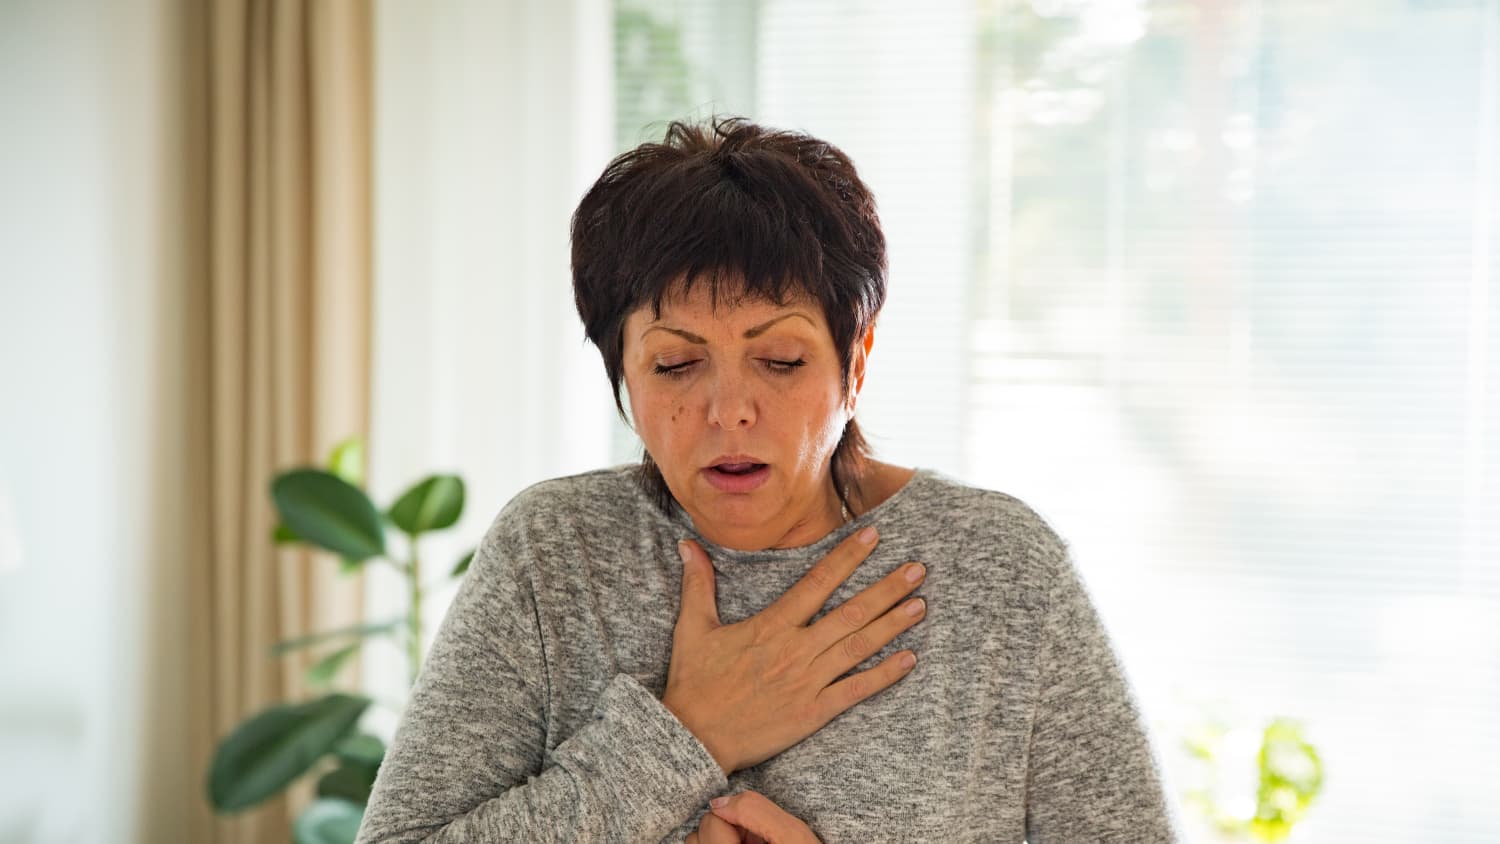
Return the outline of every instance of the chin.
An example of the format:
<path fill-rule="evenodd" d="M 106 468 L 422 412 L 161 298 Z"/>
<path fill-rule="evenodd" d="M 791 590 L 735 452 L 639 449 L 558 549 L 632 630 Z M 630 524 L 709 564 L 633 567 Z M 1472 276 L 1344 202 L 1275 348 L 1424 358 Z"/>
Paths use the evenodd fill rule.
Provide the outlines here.
<path fill-rule="evenodd" d="M 699 497 L 698 511 L 714 527 L 741 530 L 760 528 L 766 526 L 773 514 L 772 508 L 765 505 L 774 497 L 755 495 L 754 498 L 763 500 L 744 500 L 749 497 L 725 500 L 726 496 Z"/>
<path fill-rule="evenodd" d="M 697 527 L 705 533 L 740 533 L 765 529 L 776 513 L 778 503 L 785 498 L 772 489 L 762 488 L 746 494 L 728 494 L 715 489 L 700 480 L 699 485 L 690 499 L 693 505 L 690 511 L 696 514 Z"/>

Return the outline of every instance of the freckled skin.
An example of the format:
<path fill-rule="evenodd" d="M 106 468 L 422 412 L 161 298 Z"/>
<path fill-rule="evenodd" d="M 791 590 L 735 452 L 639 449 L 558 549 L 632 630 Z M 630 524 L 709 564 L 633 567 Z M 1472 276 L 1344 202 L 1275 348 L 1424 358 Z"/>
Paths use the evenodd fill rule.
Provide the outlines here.
<path fill-rule="evenodd" d="M 863 345 L 856 349 L 848 393 L 843 388 L 838 355 L 820 307 L 813 300 L 795 300 L 782 307 L 762 300 L 712 306 L 706 291 L 666 300 L 657 319 L 648 307 L 636 311 L 626 319 L 624 348 L 625 382 L 636 429 L 671 491 L 706 539 L 727 547 L 749 549 L 802 546 L 815 541 L 844 521 L 829 471 L 830 459 L 849 417 L 866 358 Z M 722 455 L 747 454 L 770 467 L 768 481 L 749 493 L 725 493 L 712 486 L 703 472 Z M 676 377 L 656 372 L 656 367 L 679 367 Z M 760 327 L 763 333 L 748 338 L 745 332 Z M 799 360 L 804 364 L 789 368 L 783 363 Z M 673 331 L 691 334 L 700 344 Z"/>

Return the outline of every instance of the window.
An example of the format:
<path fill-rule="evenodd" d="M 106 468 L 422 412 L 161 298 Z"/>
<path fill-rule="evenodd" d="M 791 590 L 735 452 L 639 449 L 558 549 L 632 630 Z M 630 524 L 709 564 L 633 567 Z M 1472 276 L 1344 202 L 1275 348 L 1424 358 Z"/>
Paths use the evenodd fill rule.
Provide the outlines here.
<path fill-rule="evenodd" d="M 1304 830 L 1318 841 L 1484 841 L 1500 823 L 1492 792 L 1500 767 L 1500 443 L 1500 3 L 1493 0 L 983 0 L 979 2 L 617 2 L 617 140 L 621 149 L 660 134 L 661 120 L 727 110 L 827 137 L 850 153 L 878 196 L 892 249 L 891 300 L 881 324 L 861 418 L 883 454 L 1013 493 L 1035 505 L 1070 541 L 1150 716 L 1174 790 L 1188 789 L 1197 775 L 1176 745 L 1204 717 L 1257 728 L 1277 714 L 1301 718 L 1327 764 L 1327 785 Z M 1252 800 L 1253 785 L 1244 781 L 1224 805 Z"/>

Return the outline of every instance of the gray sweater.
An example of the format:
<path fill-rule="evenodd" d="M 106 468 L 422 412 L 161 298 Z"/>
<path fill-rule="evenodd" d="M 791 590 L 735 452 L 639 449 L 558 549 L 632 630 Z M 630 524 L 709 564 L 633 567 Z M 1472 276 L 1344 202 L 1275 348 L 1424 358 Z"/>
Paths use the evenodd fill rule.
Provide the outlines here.
<path fill-rule="evenodd" d="M 494 520 L 439 631 L 375 784 L 358 842 L 680 841 L 695 828 L 711 797 L 742 790 L 757 790 L 803 821 L 825 842 L 1155 842 L 1175 840 L 1160 781 L 1129 686 L 1062 542 L 1033 510 L 1011 496 L 965 486 L 924 469 L 888 500 L 808 547 L 755 552 L 729 550 L 702 539 L 683 512 L 664 513 L 643 494 L 628 466 L 539 483 L 520 494 Z M 927 600 L 928 616 L 855 670 L 864 670 L 904 647 L 919 655 L 913 672 L 777 756 L 726 777 L 704 747 L 658 700 L 665 687 L 680 593 L 679 538 L 696 538 L 713 558 L 721 622 L 737 622 L 765 608 L 844 537 L 870 523 L 881 531 L 878 547 L 829 600 L 826 612 L 907 561 L 922 561 L 930 573 L 915 594 Z"/>

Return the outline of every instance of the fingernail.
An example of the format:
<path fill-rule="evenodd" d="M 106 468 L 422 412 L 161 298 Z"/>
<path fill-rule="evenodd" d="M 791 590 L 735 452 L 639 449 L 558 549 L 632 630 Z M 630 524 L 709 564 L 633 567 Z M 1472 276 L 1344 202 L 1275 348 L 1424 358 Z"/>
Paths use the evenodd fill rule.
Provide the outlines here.
<path fill-rule="evenodd" d="M 908 566 L 905 577 L 908 582 L 915 583 L 921 579 L 925 571 L 924 566 L 914 563 Z"/>
<path fill-rule="evenodd" d="M 906 613 L 910 616 L 915 616 L 920 614 L 924 607 L 925 602 L 920 599 L 916 599 L 906 604 L 905 609 Z"/>
<path fill-rule="evenodd" d="M 914 666 L 916 662 L 916 656 L 912 653 L 908 653 L 901 657 L 900 665 L 904 668 L 910 668 Z"/>
<path fill-rule="evenodd" d="M 681 560 L 684 564 L 688 562 L 689 558 L 691 552 L 686 540 L 679 540 L 677 547 Z"/>
<path fill-rule="evenodd" d="M 730 798 L 726 796 L 722 796 L 713 799 L 710 801 L 710 805 L 715 808 L 720 808 L 728 804 Z"/>
<path fill-rule="evenodd" d="M 876 543 L 877 533 L 876 529 L 872 526 L 865 528 L 859 532 L 858 537 L 859 541 L 867 545 L 872 545 Z"/>

